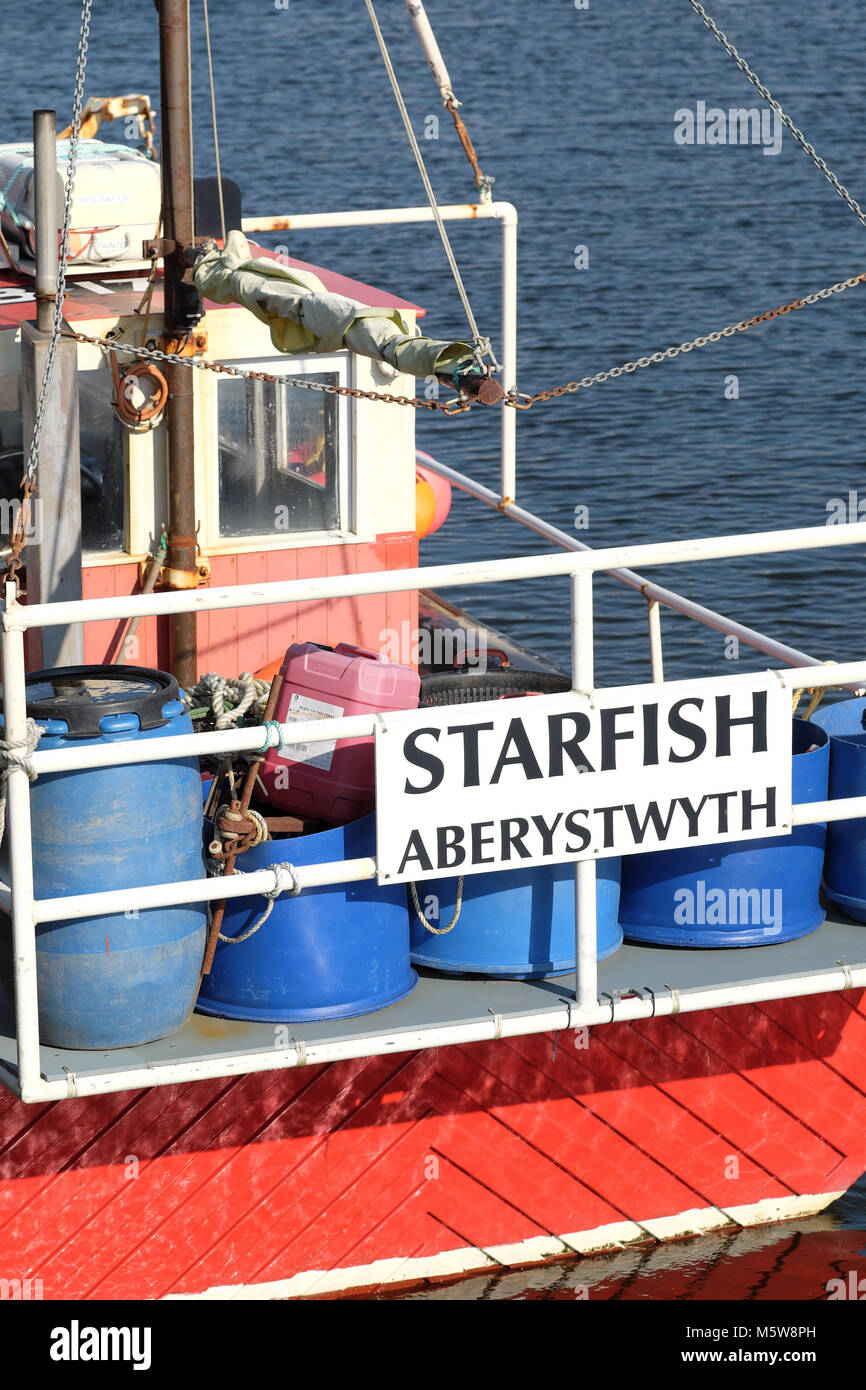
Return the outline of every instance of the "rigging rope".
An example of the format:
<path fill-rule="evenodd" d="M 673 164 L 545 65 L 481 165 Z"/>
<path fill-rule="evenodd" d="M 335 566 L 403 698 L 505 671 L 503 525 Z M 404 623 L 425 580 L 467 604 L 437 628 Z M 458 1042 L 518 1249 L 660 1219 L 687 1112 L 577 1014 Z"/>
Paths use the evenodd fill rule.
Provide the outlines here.
<path fill-rule="evenodd" d="M 208 0 L 203 0 L 203 5 L 211 105 L 215 159 L 222 238 L 224 245 L 226 238 L 226 228 L 217 124 L 216 108 L 208 9 Z"/>
<path fill-rule="evenodd" d="M 489 339 L 481 337 L 478 327 L 436 198 L 387 47 L 371 0 L 364 0 L 397 104 L 443 245 L 470 329 L 475 349 L 476 364 L 483 370 L 487 371 L 483 360 L 486 355 L 490 357 L 494 370 L 502 370 L 495 359 Z"/>
<path fill-rule="evenodd" d="M 698 0 L 687 0 L 692 8 L 762 97 L 779 116 L 796 141 L 858 219 L 862 226 L 866 227 L 866 214 L 858 203 L 791 119 L 715 22 Z"/>

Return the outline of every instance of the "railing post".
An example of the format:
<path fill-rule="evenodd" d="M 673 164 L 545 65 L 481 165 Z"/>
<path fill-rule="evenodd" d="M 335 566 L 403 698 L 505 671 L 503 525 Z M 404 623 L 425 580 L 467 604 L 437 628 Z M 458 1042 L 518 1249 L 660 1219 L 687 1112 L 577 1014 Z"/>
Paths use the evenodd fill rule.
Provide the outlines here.
<path fill-rule="evenodd" d="M 597 1003 L 597 922 L 596 861 L 592 859 L 578 862 L 575 866 L 574 900 L 575 904 L 575 999 L 579 1010 L 593 1009 Z M 580 570 L 572 575 L 572 689 L 589 694 L 594 688 L 593 619 L 593 576 L 591 570 Z"/>
<path fill-rule="evenodd" d="M 664 683 L 664 676 L 662 640 L 660 618 L 660 605 L 658 599 L 648 598 L 647 602 L 652 682 L 657 683 Z"/>
<path fill-rule="evenodd" d="M 19 1088 L 24 1098 L 40 1084 L 37 972 L 31 832 L 30 786 L 27 771 L 12 764 L 7 770 L 6 793 L 6 833 L 9 849 L 17 1053 Z M 2 656 L 5 738 L 9 745 L 25 746 L 27 719 L 26 706 L 24 630 L 6 627 L 10 612 L 17 606 L 16 585 L 6 584 L 4 624 L 0 640 Z"/>
<path fill-rule="evenodd" d="M 517 387 L 517 212 L 509 208 L 502 216 L 502 273 L 501 342 L 502 364 L 501 384 L 507 392 Z M 501 411 L 501 462 L 500 501 L 513 503 L 516 499 L 516 435 L 517 413 L 515 409 L 502 406 Z"/>

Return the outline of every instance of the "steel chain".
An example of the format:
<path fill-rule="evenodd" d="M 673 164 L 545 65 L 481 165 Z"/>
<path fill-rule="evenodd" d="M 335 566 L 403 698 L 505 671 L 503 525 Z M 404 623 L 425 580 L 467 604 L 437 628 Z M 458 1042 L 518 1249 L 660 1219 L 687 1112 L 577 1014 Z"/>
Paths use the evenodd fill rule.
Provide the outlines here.
<path fill-rule="evenodd" d="M 530 409 L 533 404 L 578 391 L 648 366 L 670 360 L 690 351 L 735 335 L 757 325 L 826 299 L 866 281 L 865 272 L 775 309 L 686 342 L 607 370 L 531 396 L 515 393 L 506 397 L 503 403 L 524 410 Z"/>
<path fill-rule="evenodd" d="M 171 363 L 244 379 L 256 380 L 334 395 L 412 406 L 417 409 L 438 410 L 447 415 L 461 413 L 470 407 L 467 402 L 444 404 L 437 401 L 405 396 L 394 396 L 374 391 L 291 378 L 266 372 L 237 368 L 207 359 L 167 352 L 156 348 L 138 347 L 130 343 L 86 334 L 69 329 L 66 335 L 80 342 L 97 346 L 117 354 L 126 352 L 146 360 Z"/>
<path fill-rule="evenodd" d="M 698 0 L 689 0 L 691 7 L 759 93 L 780 118 L 800 146 L 862 224 L 866 228 L 866 214 L 861 207 L 788 115 L 722 31 Z"/>
<path fill-rule="evenodd" d="M 61 335 L 66 282 L 69 236 L 73 204 L 79 134 L 83 107 L 85 76 L 91 18 L 92 0 L 83 0 L 73 98 L 72 131 L 69 142 L 63 216 L 60 237 L 60 253 L 51 332 L 40 389 L 34 414 L 34 421 L 28 457 L 21 483 L 22 499 L 11 539 L 11 553 L 6 570 L 11 579 L 21 567 L 21 554 L 26 538 L 30 500 L 37 487 L 36 479 L 39 450 L 47 401 L 55 364 L 57 344 Z"/>
<path fill-rule="evenodd" d="M 29 453 L 22 484 L 22 504 L 11 541 L 12 553 L 7 566 L 12 576 L 20 567 L 27 526 L 26 513 L 34 490 L 44 416 L 62 324 L 66 282 L 69 239 L 91 17 L 92 0 L 83 0 L 73 100 L 72 132 L 69 143 L 60 254 L 50 342 L 36 408 Z M 502 404 L 525 411 L 537 404 L 660 363 L 833 296 L 866 281 L 866 274 L 860 274 L 763 314 L 595 374 L 529 396 L 513 390 L 502 398 Z M 794 138 L 865 228 L 866 213 L 776 100 L 698 0 L 689 0 L 691 7 L 770 107 L 775 111 Z M 141 359 L 175 363 L 240 378 L 266 381 L 283 387 L 289 384 L 284 376 L 233 367 L 203 359 L 141 347 L 70 331 L 67 336 L 117 354 L 126 351 Z M 461 397 L 450 403 L 296 379 L 290 383 L 294 388 L 427 410 L 450 416 L 469 411 L 472 401 Z"/>
<path fill-rule="evenodd" d="M 69 330 L 67 335 L 80 342 L 96 346 L 117 354 L 124 352 L 152 361 L 169 362 L 226 375 L 337 395 L 442 412 L 447 416 L 464 413 L 473 402 L 460 398 L 448 404 L 416 397 L 394 396 L 379 392 L 309 381 L 258 371 L 237 368 L 207 359 L 170 353 L 155 348 L 137 347 L 132 344 Z M 774 319 L 831 297 L 866 281 L 865 272 L 771 310 L 688 341 L 572 382 L 530 396 L 515 391 L 502 397 L 501 404 L 527 411 L 533 404 L 574 392 L 665 361 Z"/>

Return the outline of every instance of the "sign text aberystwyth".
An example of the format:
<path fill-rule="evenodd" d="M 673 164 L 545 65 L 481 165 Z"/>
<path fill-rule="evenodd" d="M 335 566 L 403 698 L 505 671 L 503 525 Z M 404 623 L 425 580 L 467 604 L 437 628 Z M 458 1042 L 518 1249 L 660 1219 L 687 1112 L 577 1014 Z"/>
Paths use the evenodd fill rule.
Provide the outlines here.
<path fill-rule="evenodd" d="M 376 737 L 377 850 L 380 882 L 410 881 L 758 837 L 790 832 L 792 763 L 790 696 L 774 674 L 603 689 L 588 696 L 575 693 L 388 714 Z"/>

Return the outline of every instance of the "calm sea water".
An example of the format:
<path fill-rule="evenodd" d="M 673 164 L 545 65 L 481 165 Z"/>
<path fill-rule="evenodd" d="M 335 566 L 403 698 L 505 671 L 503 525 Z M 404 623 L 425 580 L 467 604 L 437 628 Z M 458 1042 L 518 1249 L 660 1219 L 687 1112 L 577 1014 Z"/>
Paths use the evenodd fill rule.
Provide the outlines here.
<path fill-rule="evenodd" d="M 458 0 L 428 1 L 483 167 L 496 177 L 495 193 L 520 211 L 520 389 L 533 391 L 589 374 L 775 307 L 866 269 L 865 232 L 787 134 L 777 156 L 756 147 L 675 145 L 674 114 L 679 108 L 753 106 L 758 98 L 683 0 L 592 0 L 585 11 L 566 0 L 501 0 L 479 11 Z M 578 506 L 588 508 L 589 528 L 580 535 L 594 545 L 821 524 L 852 491 L 866 502 L 862 425 L 866 403 L 866 288 L 673 361 L 537 408 L 519 419 L 518 500 L 568 531 Z M 421 191 L 361 0 L 291 1 L 210 0 L 223 168 L 243 189 L 245 212 L 273 213 L 420 203 Z M 773 0 L 716 0 L 719 22 L 854 195 L 866 201 L 866 87 L 862 58 L 865 20 L 861 0 L 781 7 Z M 824 659 L 856 655 L 863 612 L 861 553 L 836 550 L 656 571 L 653 578 Z M 385 287 L 424 305 L 433 336 L 462 337 L 466 324 L 434 230 L 398 229 L 290 236 L 290 253 Z M 8 80 L 0 94 L 0 139 L 29 139 L 29 111 L 43 105 L 69 112 L 79 9 L 76 0 L 3 8 Z M 87 93 L 158 92 L 155 13 L 125 0 L 95 0 Z M 399 0 L 379 5 L 416 128 L 440 114 L 440 138 L 423 144 L 440 201 L 470 201 L 475 188 Z M 568 660 L 568 592 L 563 581 L 453 594 L 481 616 L 562 660 Z M 603 579 L 597 594 L 597 668 L 602 684 L 648 678 L 643 601 Z M 540 541 L 466 498 L 457 497 L 447 530 L 423 545 L 424 560 L 500 556 L 544 550 Z M 829 1221 L 782 1230 L 790 1297 L 819 1297 L 835 1272 L 825 1243 L 828 1228 L 866 1230 L 866 1192 L 861 1185 Z M 418 419 L 418 444 L 447 463 L 496 485 L 497 413 L 478 410 L 457 420 Z M 498 233 L 492 225 L 455 226 L 453 241 L 483 331 L 498 337 Z M 669 614 L 664 619 L 666 671 L 670 677 L 724 670 L 724 638 Z M 671 1293 L 650 1270 L 629 1272 L 630 1297 L 685 1297 L 720 1260 L 734 1273 L 737 1253 L 706 1239 L 690 1253 L 685 1293 Z M 213 173 L 200 6 L 193 0 L 197 172 Z M 517 1288 L 471 1282 L 457 1297 L 552 1296 L 549 1282 L 535 1279 Z M 587 247 L 589 268 L 575 269 L 576 247 Z M 726 378 L 737 377 L 739 398 L 725 399 Z M 622 1296 L 600 1278 L 593 1296 Z M 778 1250 L 766 1244 L 766 1270 L 777 1267 Z M 743 650 L 743 665 L 766 664 Z"/>

